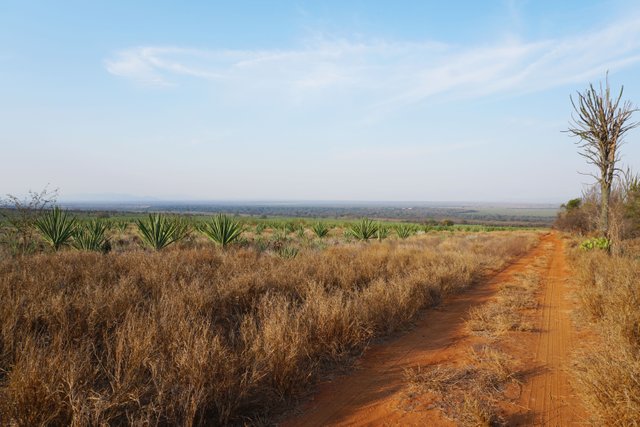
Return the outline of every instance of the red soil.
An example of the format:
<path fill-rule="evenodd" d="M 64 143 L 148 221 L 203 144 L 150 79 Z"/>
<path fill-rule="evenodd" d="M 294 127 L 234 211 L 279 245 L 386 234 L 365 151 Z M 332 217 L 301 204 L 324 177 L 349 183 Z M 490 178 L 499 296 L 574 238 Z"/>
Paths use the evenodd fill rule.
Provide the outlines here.
<path fill-rule="evenodd" d="M 562 240 L 554 232 L 541 237 L 541 243 L 529 253 L 489 279 L 466 292 L 451 298 L 437 309 L 428 311 L 418 322 L 415 329 L 397 338 L 369 349 L 359 363 L 355 372 L 321 384 L 315 397 L 298 409 L 298 414 L 283 422 L 283 426 L 370 425 L 455 425 L 435 408 L 407 400 L 404 369 L 458 360 L 465 357 L 469 349 L 478 339 L 465 332 L 464 321 L 470 308 L 487 302 L 496 292 L 502 283 L 507 282 L 533 264 L 538 257 L 548 254 L 551 258 L 542 272 L 541 307 L 536 313 L 537 332 L 517 344 L 517 352 L 529 356 L 522 368 L 527 373 L 518 405 L 507 405 L 508 419 L 509 425 L 572 425 L 581 422 L 580 409 L 572 394 L 566 370 L 572 345 L 572 331 L 569 316 L 570 306 L 565 294 L 568 276 Z"/>

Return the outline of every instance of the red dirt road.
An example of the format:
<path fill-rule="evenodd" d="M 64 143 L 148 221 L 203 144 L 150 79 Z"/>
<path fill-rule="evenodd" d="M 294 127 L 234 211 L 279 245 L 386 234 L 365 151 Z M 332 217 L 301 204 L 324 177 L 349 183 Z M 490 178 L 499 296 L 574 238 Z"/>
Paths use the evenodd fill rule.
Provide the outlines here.
<path fill-rule="evenodd" d="M 538 333 L 522 343 L 519 353 L 536 355 L 525 362 L 533 373 L 525 381 L 516 410 L 507 419 L 510 425 L 580 425 L 579 407 L 572 396 L 566 372 L 571 344 L 571 326 L 569 318 L 569 304 L 565 296 L 565 283 L 568 277 L 565 264 L 563 242 L 554 232 L 543 236 L 540 244 L 529 253 L 484 282 L 464 293 L 451 298 L 438 308 L 427 312 L 412 331 L 389 342 L 372 347 L 361 360 L 355 372 L 320 385 L 318 393 L 298 410 L 298 414 L 283 422 L 281 426 L 381 426 L 392 425 L 413 426 L 456 425 L 437 410 L 427 406 L 411 406 L 406 397 L 405 369 L 457 360 L 464 356 L 478 338 L 467 335 L 464 324 L 469 309 L 487 302 L 497 291 L 500 285 L 533 264 L 536 259 L 546 254 L 551 257 L 542 275 L 541 307 L 537 312 Z"/>
<path fill-rule="evenodd" d="M 586 424 L 583 411 L 571 388 L 569 374 L 574 333 L 570 317 L 572 306 L 567 289 L 569 277 L 566 264 L 563 242 L 554 235 L 552 252 L 544 280 L 545 284 L 540 299 L 540 306 L 537 332 L 532 350 L 536 357 L 529 363 L 529 367 L 539 367 L 542 372 L 532 376 L 525 383 L 520 397 L 519 406 L 527 409 L 520 425 L 532 425 L 565 426 Z"/>

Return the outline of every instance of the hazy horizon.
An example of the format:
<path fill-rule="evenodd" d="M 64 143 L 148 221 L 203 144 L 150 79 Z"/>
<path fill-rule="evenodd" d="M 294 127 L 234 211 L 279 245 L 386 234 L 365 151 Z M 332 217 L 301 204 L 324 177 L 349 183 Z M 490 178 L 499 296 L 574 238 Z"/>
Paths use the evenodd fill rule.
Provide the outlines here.
<path fill-rule="evenodd" d="M 58 201 L 64 203 L 106 203 L 123 204 L 135 202 L 164 203 L 176 202 L 181 203 L 226 204 L 299 204 L 365 204 L 369 203 L 376 204 L 405 205 L 409 204 L 424 205 L 450 205 L 457 204 L 480 205 L 484 206 L 493 204 L 500 205 L 539 205 L 544 206 L 560 204 L 566 202 L 565 200 L 552 201 L 507 200 L 384 200 L 350 199 L 228 199 L 192 199 L 177 197 L 160 198 L 148 196 L 140 196 L 123 194 L 98 195 L 74 195 L 57 197 Z"/>
<path fill-rule="evenodd" d="M 102 5 L 78 2 L 5 1 L 0 19 L 0 111 L 3 121 L 0 143 L 4 160 L 0 173 L 0 194 L 24 194 L 28 189 L 60 188 L 60 200 L 105 195 L 188 201 L 234 200 L 239 201 L 402 201 L 560 203 L 577 196 L 592 179 L 577 172 L 591 172 L 566 132 L 572 110 L 569 95 L 603 79 L 608 69 L 612 87 L 625 86 L 625 98 L 640 105 L 640 3 L 626 0 L 546 2 L 496 0 L 485 2 L 321 2 L 299 1 L 211 3 L 108 2 Z M 640 130 L 630 132 L 623 150 L 622 163 L 640 172 Z"/>

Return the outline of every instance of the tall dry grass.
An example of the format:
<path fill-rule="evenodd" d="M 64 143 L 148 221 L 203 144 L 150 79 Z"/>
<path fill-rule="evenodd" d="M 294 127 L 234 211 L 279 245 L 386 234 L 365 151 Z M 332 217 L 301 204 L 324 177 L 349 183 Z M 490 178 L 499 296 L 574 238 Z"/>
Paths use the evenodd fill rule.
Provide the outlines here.
<path fill-rule="evenodd" d="M 427 236 L 407 240 L 343 245 L 320 251 L 301 251 L 295 259 L 283 259 L 248 248 L 224 251 L 211 248 L 190 249 L 178 248 L 156 253 L 138 251 L 103 255 L 70 251 L 0 261 L 0 425 L 198 425 L 253 423 L 268 419 L 293 398 L 304 393 L 320 372 L 340 364 L 348 364 L 373 338 L 388 334 L 410 323 L 421 309 L 435 304 L 444 296 L 469 286 L 489 268 L 495 268 L 528 250 L 536 240 L 534 233 L 497 233 L 489 235 L 439 237 Z"/>
<path fill-rule="evenodd" d="M 502 350 L 504 343 L 520 339 L 520 335 L 512 334 L 533 331 L 533 325 L 527 320 L 538 307 L 536 294 L 542 281 L 541 270 L 549 263 L 546 255 L 536 259 L 524 272 L 515 274 L 509 282 L 501 284 L 495 297 L 479 306 L 470 308 L 464 325 L 468 333 L 480 337 L 470 343 L 467 355 L 461 355 L 443 362 L 406 370 L 407 396 L 412 397 L 427 395 L 427 408 L 438 408 L 443 415 L 460 426 L 489 426 L 508 425 L 504 408 L 505 403 L 515 404 L 513 393 L 514 388 L 521 390 L 521 381 L 523 377 L 522 364 L 518 359 Z"/>
<path fill-rule="evenodd" d="M 600 251 L 587 252 L 575 249 L 571 253 L 572 264 L 577 275 L 583 317 L 596 333 L 595 342 L 584 348 L 577 358 L 575 373 L 576 384 L 595 423 L 601 425 L 640 426 L 640 257 L 640 252 L 627 251 L 627 256 L 610 256 Z"/>

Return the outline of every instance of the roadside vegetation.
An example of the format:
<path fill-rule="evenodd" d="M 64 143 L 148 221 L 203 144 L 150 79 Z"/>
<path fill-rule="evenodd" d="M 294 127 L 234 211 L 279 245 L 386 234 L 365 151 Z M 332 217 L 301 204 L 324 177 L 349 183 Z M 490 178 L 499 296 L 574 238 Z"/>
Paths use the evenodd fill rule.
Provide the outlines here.
<path fill-rule="evenodd" d="M 637 108 L 628 101 L 622 101 L 622 89 L 614 96 L 607 81 L 597 89 L 592 84 L 585 92 L 579 93 L 574 104 L 575 116 L 569 132 L 578 138 L 580 154 L 596 167 L 596 184 L 581 196 L 566 203 L 556 222 L 556 228 L 572 233 L 573 243 L 569 253 L 575 277 L 580 308 L 577 320 L 587 334 L 581 353 L 576 357 L 574 375 L 576 389 L 581 395 L 594 425 L 637 425 L 640 417 L 640 176 L 629 169 L 622 171 L 620 150 L 625 134 L 640 124 L 631 119 Z"/>
<path fill-rule="evenodd" d="M 579 323 L 593 333 L 576 358 L 574 373 L 577 389 L 581 394 L 594 423 L 601 425 L 636 425 L 640 419 L 640 239 L 624 241 L 624 249 L 620 255 L 611 256 L 604 250 L 585 250 L 576 243 L 570 254 L 578 288 L 577 293 L 581 308 Z"/>

